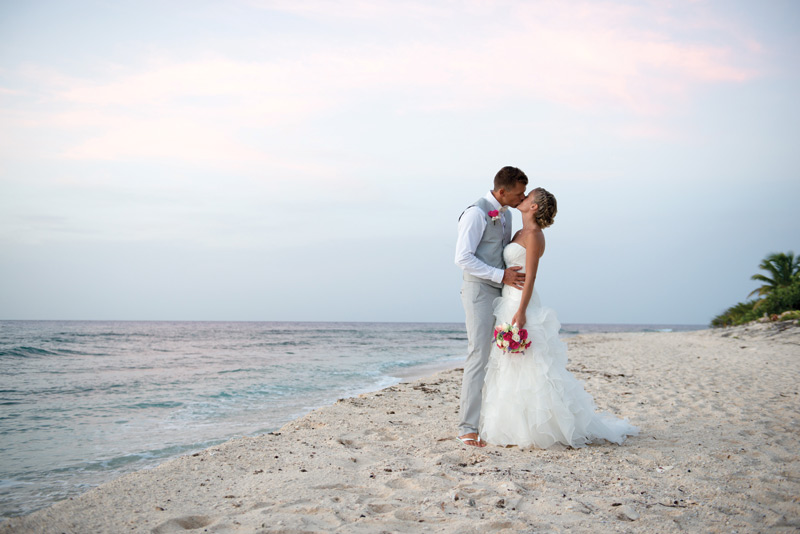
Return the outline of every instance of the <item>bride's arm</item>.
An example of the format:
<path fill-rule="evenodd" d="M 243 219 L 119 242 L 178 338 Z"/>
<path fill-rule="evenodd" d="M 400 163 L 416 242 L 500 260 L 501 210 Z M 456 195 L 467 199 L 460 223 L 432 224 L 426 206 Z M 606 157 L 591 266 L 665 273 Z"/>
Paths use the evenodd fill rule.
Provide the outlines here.
<path fill-rule="evenodd" d="M 516 324 L 520 329 L 523 328 L 527 320 L 526 315 L 526 311 L 531 298 L 538 269 L 539 260 L 542 254 L 544 243 L 544 237 L 541 231 L 529 233 L 526 237 L 524 244 L 526 251 L 526 277 L 522 292 L 519 308 L 512 319 L 512 324 Z"/>

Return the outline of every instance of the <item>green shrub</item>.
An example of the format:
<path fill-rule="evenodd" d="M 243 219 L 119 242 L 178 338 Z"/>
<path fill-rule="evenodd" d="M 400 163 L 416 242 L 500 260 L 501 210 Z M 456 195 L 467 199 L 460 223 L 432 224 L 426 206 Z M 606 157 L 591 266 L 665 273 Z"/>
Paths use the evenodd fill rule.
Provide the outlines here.
<path fill-rule="evenodd" d="M 757 301 L 754 309 L 760 317 L 765 313 L 769 315 L 778 314 L 786 311 L 793 310 L 800 310 L 800 283 L 796 282 L 789 286 L 775 289 L 763 299 Z"/>
<path fill-rule="evenodd" d="M 738 303 L 712 319 L 711 326 L 716 327 L 729 326 L 741 324 L 757 319 L 761 314 L 754 309 L 755 305 L 761 301 L 748 301 Z"/>

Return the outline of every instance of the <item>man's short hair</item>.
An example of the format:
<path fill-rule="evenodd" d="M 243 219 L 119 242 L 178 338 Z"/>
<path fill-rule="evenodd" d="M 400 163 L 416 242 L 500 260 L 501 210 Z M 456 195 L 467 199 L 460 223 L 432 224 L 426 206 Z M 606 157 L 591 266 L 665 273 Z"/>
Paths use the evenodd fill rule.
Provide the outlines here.
<path fill-rule="evenodd" d="M 528 184 L 528 179 L 524 172 L 515 167 L 509 166 L 505 166 L 497 173 L 494 179 L 494 190 L 497 191 L 501 189 L 506 189 L 506 190 L 514 188 L 519 183 L 526 185 Z"/>

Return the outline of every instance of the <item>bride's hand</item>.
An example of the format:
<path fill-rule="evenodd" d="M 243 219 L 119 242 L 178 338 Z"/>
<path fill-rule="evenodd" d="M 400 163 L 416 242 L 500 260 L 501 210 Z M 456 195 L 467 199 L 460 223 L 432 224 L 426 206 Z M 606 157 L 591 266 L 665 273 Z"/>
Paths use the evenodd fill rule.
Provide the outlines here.
<path fill-rule="evenodd" d="M 512 319 L 512 325 L 517 325 L 519 329 L 523 329 L 527 321 L 525 311 L 519 309 L 514 315 Z"/>

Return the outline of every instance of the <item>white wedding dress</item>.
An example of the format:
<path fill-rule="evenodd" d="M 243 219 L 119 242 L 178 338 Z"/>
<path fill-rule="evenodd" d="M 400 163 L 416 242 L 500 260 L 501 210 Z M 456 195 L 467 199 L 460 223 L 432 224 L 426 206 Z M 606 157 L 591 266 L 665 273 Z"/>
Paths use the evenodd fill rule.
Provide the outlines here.
<path fill-rule="evenodd" d="M 592 441 L 605 440 L 621 444 L 628 435 L 638 434 L 638 429 L 625 421 L 607 413 L 597 413 L 593 399 L 584 389 L 582 384 L 567 369 L 567 346 L 559 338 L 560 324 L 554 310 L 542 306 L 535 289 L 526 312 L 527 321 L 524 327 L 532 344 L 523 354 L 505 354 L 495 344 L 490 355 L 484 384 L 480 426 L 480 435 L 483 440 L 493 445 L 516 445 L 523 447 L 547 448 L 557 443 L 573 447 L 581 447 Z M 502 294 L 494 303 L 497 324 L 510 323 L 519 306 L 522 291 L 505 285 Z M 516 243 L 510 243 L 504 250 L 504 258 L 507 266 L 525 266 L 526 248 Z"/>

